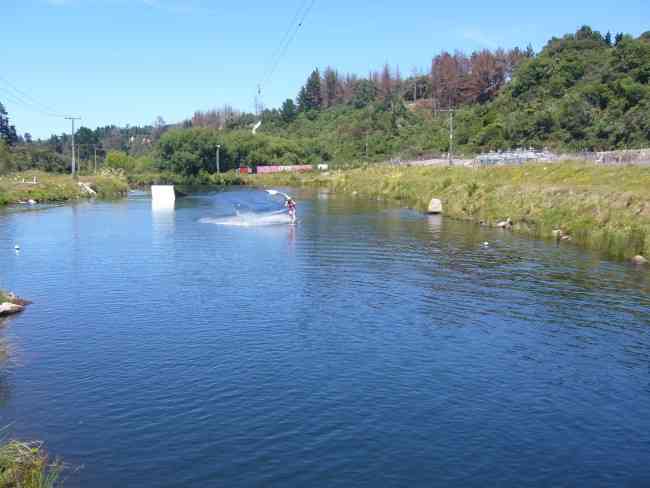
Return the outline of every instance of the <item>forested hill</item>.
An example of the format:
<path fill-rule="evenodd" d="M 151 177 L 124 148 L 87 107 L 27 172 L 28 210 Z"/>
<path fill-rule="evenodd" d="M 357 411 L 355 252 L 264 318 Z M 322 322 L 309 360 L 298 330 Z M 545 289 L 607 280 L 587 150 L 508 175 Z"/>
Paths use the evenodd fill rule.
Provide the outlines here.
<path fill-rule="evenodd" d="M 517 49 L 475 52 L 471 55 L 442 53 L 433 59 L 430 73 L 403 78 L 398 70 L 387 67 L 364 78 L 339 74 L 332 68 L 312 72 L 295 100 L 287 99 L 281 108 L 263 111 L 261 131 L 254 137 L 241 133 L 235 145 L 250 148 L 232 158 L 232 164 L 271 162 L 283 163 L 332 161 L 338 163 L 385 160 L 397 157 L 406 158 L 446 152 L 449 148 L 448 109 L 455 109 L 455 151 L 469 155 L 488 150 L 528 147 L 575 151 L 650 147 L 650 31 L 640 36 L 601 34 L 585 26 L 573 34 L 551 39 L 539 53 Z M 195 127 L 221 127 L 227 140 L 230 132 L 250 127 L 253 116 L 234 112 L 196 112 L 190 124 Z M 182 141 L 189 134 L 173 133 L 167 135 L 165 159 L 173 157 L 175 147 L 188 147 Z"/>
<path fill-rule="evenodd" d="M 250 132 L 258 117 L 229 107 L 195 113 L 193 117 L 178 124 L 166 124 L 160 119 L 150 127 L 121 129 L 112 127 L 92 131 L 81 127 L 77 133 L 80 158 L 89 163 L 97 153 L 110 164 L 138 171 L 159 168 L 187 174 L 216 170 L 215 153 L 219 144 L 221 170 L 247 165 L 327 162 L 343 164 L 443 154 L 449 149 L 449 109 L 454 109 L 455 153 L 471 155 L 488 150 L 528 147 L 575 151 L 650 147 L 650 31 L 638 36 L 602 34 L 584 26 L 575 33 L 551 39 L 538 54 L 530 48 L 473 52 L 469 54 L 444 52 L 434 57 L 428 69 L 404 77 L 397 68 L 385 67 L 364 77 L 340 73 L 330 67 L 312 72 L 295 98 L 288 98 L 281 107 L 261 111 L 262 124 L 256 136 Z M 54 136 L 48 141 L 34 142 L 25 137 L 16 143 L 16 136 L 6 138 L 15 155 L 13 167 L 22 168 L 46 165 L 62 169 L 66 163 L 67 139 Z M 6 114 L 0 114 L 0 136 L 10 132 Z M 0 168 L 8 160 L 0 146 Z M 47 150 L 58 157 L 48 160 Z"/>
<path fill-rule="evenodd" d="M 604 37 L 585 26 L 574 35 L 567 35 L 560 39 L 552 39 L 538 55 L 521 63 L 515 71 L 513 79 L 492 103 L 472 108 L 468 113 L 467 127 L 464 142 L 474 149 L 511 147 L 516 145 L 549 146 L 553 148 L 597 150 L 650 147 L 650 31 L 636 39 L 619 35 L 613 42 L 608 34 Z"/>
<path fill-rule="evenodd" d="M 457 149 L 466 153 L 525 146 L 548 147 L 558 150 L 596 150 L 650 147 L 650 31 L 637 38 L 620 34 L 613 38 L 584 27 L 575 33 L 551 39 L 539 54 L 514 57 L 508 67 L 498 55 L 492 59 L 476 52 L 470 59 L 444 54 L 434 59 L 431 74 L 426 78 L 428 94 L 414 106 L 410 92 L 414 80 L 395 80 L 394 84 L 401 97 L 399 101 L 386 96 L 386 90 L 370 80 L 360 81 L 357 85 L 370 101 L 366 106 L 359 95 L 349 103 L 317 110 L 306 108 L 289 124 L 283 123 L 284 111 L 266 113 L 266 131 L 287 136 L 312 138 L 333 157 L 365 157 L 366 141 L 370 157 L 447 151 L 448 147 L 448 119 L 446 113 L 433 116 L 435 108 L 456 108 L 455 128 Z M 310 78 L 302 92 L 309 91 Z"/>

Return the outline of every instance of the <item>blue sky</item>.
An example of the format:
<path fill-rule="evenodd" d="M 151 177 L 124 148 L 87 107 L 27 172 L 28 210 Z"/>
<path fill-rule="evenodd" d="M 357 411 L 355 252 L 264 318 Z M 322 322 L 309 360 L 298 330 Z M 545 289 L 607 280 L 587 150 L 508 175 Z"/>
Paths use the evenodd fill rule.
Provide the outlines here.
<path fill-rule="evenodd" d="M 299 7 L 309 0 L 264 1 L 170 0 L 1 0 L 2 68 L 0 72 L 0 96 L 19 132 L 30 132 L 37 137 L 69 131 L 69 121 L 45 115 L 44 111 L 80 115 L 83 125 L 94 128 L 99 125 L 150 124 L 159 115 L 171 123 L 188 117 L 196 110 L 221 106 L 226 103 L 245 110 L 253 110 L 256 88 Z M 650 29 L 650 2 L 646 0 L 601 1 L 597 0 L 544 0 L 540 2 L 467 0 L 460 2 L 364 0 L 315 0 L 314 6 L 271 79 L 262 89 L 262 100 L 266 106 L 277 106 L 288 97 L 294 97 L 312 68 L 331 65 L 343 72 L 367 73 L 387 62 L 409 75 L 414 68 L 427 69 L 433 55 L 442 50 L 472 50 L 484 48 L 526 46 L 541 48 L 550 37 L 572 32 L 585 23 L 600 31 L 621 31 L 637 35 Z M 10 85 L 22 90 L 17 95 Z M 37 102 L 39 109 L 27 108 Z"/>

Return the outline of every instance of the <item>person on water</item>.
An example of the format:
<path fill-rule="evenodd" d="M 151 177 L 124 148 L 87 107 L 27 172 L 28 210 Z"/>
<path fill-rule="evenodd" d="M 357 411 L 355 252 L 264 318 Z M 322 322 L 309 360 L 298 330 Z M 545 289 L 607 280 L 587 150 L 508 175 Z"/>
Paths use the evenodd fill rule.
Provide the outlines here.
<path fill-rule="evenodd" d="M 288 209 L 290 218 L 292 223 L 295 223 L 296 217 L 296 203 L 291 197 L 287 197 L 287 201 L 286 199 L 285 205 Z"/>

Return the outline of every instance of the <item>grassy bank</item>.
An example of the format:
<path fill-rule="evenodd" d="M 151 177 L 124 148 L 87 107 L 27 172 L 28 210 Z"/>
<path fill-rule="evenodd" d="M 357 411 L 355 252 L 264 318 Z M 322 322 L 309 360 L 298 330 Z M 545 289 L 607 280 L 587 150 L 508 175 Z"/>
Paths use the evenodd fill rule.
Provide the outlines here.
<path fill-rule="evenodd" d="M 82 199 L 91 197 L 79 186 L 78 182 L 87 183 L 97 194 L 98 198 L 118 198 L 125 195 L 128 190 L 127 180 L 113 176 L 80 176 L 76 182 L 68 175 L 54 174 L 35 171 L 15 173 L 0 177 L 0 206 L 34 200 L 40 203 L 49 202 L 62 202 Z"/>
<path fill-rule="evenodd" d="M 201 172 L 196 175 L 185 175 L 168 172 L 155 172 L 128 174 L 127 178 L 129 186 L 136 188 L 142 188 L 157 184 L 169 184 L 183 186 L 200 186 L 204 185 L 209 186 L 215 186 L 238 185 L 246 184 L 248 180 L 233 171 L 222 173 L 215 173 Z"/>
<path fill-rule="evenodd" d="M 63 466 L 60 461 L 50 459 L 41 442 L 23 442 L 15 440 L 6 440 L 0 439 L 0 488 L 50 488 L 61 486 L 60 479 Z M 9 346 L 3 337 L 0 341 L 0 363 L 4 364 L 9 358 Z M 0 290 L 0 303 L 7 302 L 13 302 L 17 300 L 7 292 Z"/>
<path fill-rule="evenodd" d="M 650 256 L 650 168 L 637 166 L 609 167 L 577 162 L 557 164 L 534 164 L 514 167 L 472 168 L 456 167 L 400 168 L 381 166 L 322 174 L 311 173 L 299 175 L 293 174 L 257 175 L 248 177 L 248 184 L 264 186 L 320 186 L 361 197 L 392 200 L 419 210 L 425 211 L 432 197 L 442 199 L 445 215 L 493 225 L 509 217 L 514 221 L 513 230 L 536 237 L 552 237 L 554 230 L 559 229 L 574 242 L 589 248 L 602 251 L 613 257 L 626 258 L 636 255 Z"/>
<path fill-rule="evenodd" d="M 12 440 L 0 444 L 0 488 L 49 488 L 60 486 L 59 482 L 63 466 L 59 461 L 50 459 L 40 443 L 29 443 Z"/>

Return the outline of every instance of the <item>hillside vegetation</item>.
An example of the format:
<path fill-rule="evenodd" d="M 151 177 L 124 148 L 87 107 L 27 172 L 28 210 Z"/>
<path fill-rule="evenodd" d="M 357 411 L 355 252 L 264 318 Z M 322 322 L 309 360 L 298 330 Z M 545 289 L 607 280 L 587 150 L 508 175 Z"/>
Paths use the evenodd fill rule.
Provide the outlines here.
<path fill-rule="evenodd" d="M 650 32 L 635 38 L 620 35 L 614 40 L 584 26 L 578 32 L 550 40 L 538 55 L 520 57 L 512 70 L 512 79 L 494 93 L 487 93 L 484 98 L 461 96 L 472 87 L 472 72 L 462 60 L 454 61 L 443 75 L 436 75 L 436 62 L 431 78 L 443 85 L 442 89 L 432 89 L 431 98 L 406 107 L 404 97 L 387 99 L 378 89 L 370 90 L 374 97 L 362 107 L 355 103 L 341 104 L 322 110 L 304 110 L 290 123 L 283 123 L 279 114 L 267 113 L 268 124 L 262 126 L 264 131 L 297 140 L 310 140 L 327 159 L 339 163 L 361 160 L 383 160 L 399 156 L 403 158 L 445 152 L 449 150 L 448 117 L 446 113 L 433 114 L 436 107 L 449 108 L 449 103 L 435 99 L 436 91 L 442 91 L 448 100 L 453 92 L 462 94 L 450 104 L 457 110 L 454 122 L 456 151 L 466 154 L 519 147 L 547 147 L 557 151 L 604 150 L 649 147 L 650 140 Z M 408 81 L 395 83 L 395 90 L 403 91 L 412 84 Z M 490 70 L 486 69 L 486 78 L 490 79 Z"/>
<path fill-rule="evenodd" d="M 434 58 L 430 75 L 401 78 L 399 71 L 388 68 L 364 78 L 340 76 L 334 69 L 314 70 L 294 101 L 288 98 L 280 109 L 266 110 L 262 113 L 262 124 L 257 135 L 250 133 L 251 117 L 225 111 L 197 112 L 187 127 L 163 134 L 158 145 L 159 167 L 176 172 L 195 174 L 202 170 L 215 171 L 217 144 L 221 145 L 220 169 L 232 169 L 241 165 L 315 163 L 325 162 L 340 167 L 395 158 L 405 159 L 445 153 L 449 148 L 449 108 L 455 108 L 455 152 L 469 156 L 483 151 L 532 146 L 560 151 L 602 150 L 650 147 L 650 32 L 636 38 L 619 34 L 614 38 L 584 27 L 575 33 L 552 39 L 536 56 L 532 51 L 481 51 L 470 55 L 442 53 Z"/>
<path fill-rule="evenodd" d="M 217 148 L 220 171 L 266 164 L 324 163 L 342 167 L 397 158 L 404 159 L 441 155 L 449 151 L 449 109 L 454 109 L 454 153 L 469 156 L 483 151 L 532 146 L 560 151 L 603 150 L 650 147 L 650 31 L 639 36 L 602 34 L 584 26 L 574 33 L 551 39 L 538 54 L 531 49 L 483 50 L 469 54 L 441 52 L 432 59 L 431 68 L 403 78 L 398 68 L 385 67 L 364 77 L 339 73 L 335 68 L 314 69 L 295 98 L 287 98 L 280 108 L 262 110 L 259 117 L 225 106 L 220 109 L 195 112 L 191 118 L 177 124 L 167 124 L 160 117 L 150 126 L 121 128 L 109 126 L 92 130 L 82 126 L 76 133 L 81 170 L 88 172 L 94 169 L 95 154 L 100 166 L 104 165 L 138 174 L 173 173 L 188 177 L 217 172 Z M 69 136 L 63 135 L 40 141 L 16 134 L 4 109 L 0 106 L 0 150 L 0 173 L 33 169 L 69 172 L 70 151 Z M 255 135 L 250 130 L 260 117 L 263 123 Z"/>
<path fill-rule="evenodd" d="M 495 167 L 476 170 L 460 167 L 397 168 L 386 165 L 378 165 L 326 174 L 294 174 L 256 175 L 249 178 L 250 184 L 268 186 L 323 186 L 338 192 L 356 195 L 360 197 L 398 201 L 407 206 L 425 211 L 431 198 L 441 198 L 445 215 L 492 225 L 511 217 L 515 231 L 536 237 L 551 238 L 555 235 L 564 235 L 573 242 L 618 258 L 628 258 L 639 254 L 650 257 L 650 167 L 607 167 L 581 163 L 546 164 L 538 164 L 516 167 Z"/>

